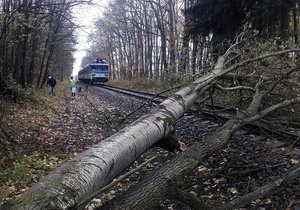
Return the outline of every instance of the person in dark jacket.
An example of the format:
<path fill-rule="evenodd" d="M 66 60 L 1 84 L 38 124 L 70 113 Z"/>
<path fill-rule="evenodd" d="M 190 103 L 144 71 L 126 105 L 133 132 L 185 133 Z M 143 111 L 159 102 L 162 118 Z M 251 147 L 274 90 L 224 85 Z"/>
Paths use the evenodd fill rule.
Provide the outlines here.
<path fill-rule="evenodd" d="M 54 77 L 55 76 L 49 76 L 47 83 L 49 86 L 49 94 L 53 96 L 55 96 L 55 92 L 56 80 Z"/>

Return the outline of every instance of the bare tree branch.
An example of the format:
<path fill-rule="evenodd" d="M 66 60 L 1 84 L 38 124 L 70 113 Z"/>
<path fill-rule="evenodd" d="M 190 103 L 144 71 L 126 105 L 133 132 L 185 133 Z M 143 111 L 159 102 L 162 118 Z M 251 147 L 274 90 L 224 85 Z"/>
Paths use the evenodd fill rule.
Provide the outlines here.
<path fill-rule="evenodd" d="M 241 86 L 229 87 L 223 87 L 220 85 L 216 85 L 216 89 L 217 88 L 221 90 L 231 91 L 242 90 L 248 90 L 254 92 L 255 92 L 254 88 L 245 86 Z"/>

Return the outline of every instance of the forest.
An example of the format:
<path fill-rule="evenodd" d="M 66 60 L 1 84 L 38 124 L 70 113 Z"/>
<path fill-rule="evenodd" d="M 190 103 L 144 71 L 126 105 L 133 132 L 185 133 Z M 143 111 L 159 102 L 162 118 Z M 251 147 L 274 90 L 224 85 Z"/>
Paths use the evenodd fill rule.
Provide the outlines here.
<path fill-rule="evenodd" d="M 146 78 L 154 80 L 175 79 L 185 76 L 208 72 L 211 68 L 218 55 L 222 54 L 230 45 L 237 35 L 243 31 L 247 31 L 249 40 L 244 45 L 254 42 L 263 43 L 259 46 L 261 51 L 266 50 L 268 43 L 272 47 L 284 48 L 297 46 L 299 38 L 298 9 L 298 1 L 256 1 L 252 0 L 238 1 L 204 1 L 150 1 L 135 1 L 111 1 L 109 5 L 103 12 L 103 16 L 95 24 L 95 30 L 89 37 L 91 48 L 82 63 L 84 65 L 96 57 L 103 57 L 111 63 L 112 73 L 112 78 L 121 79 L 127 79 Z M 1 4 L 1 47 L 2 51 L 0 75 L 2 92 L 10 82 L 15 82 L 23 87 L 32 87 L 39 88 L 44 87 L 48 74 L 55 74 L 61 79 L 72 73 L 73 55 L 76 40 L 75 29 L 79 27 L 72 18 L 72 8 L 82 4 L 92 4 L 92 1 L 83 0 L 47 1 L 18 1 L 2 0 Z"/>
<path fill-rule="evenodd" d="M 138 84 L 144 89 L 168 94 L 168 98 L 149 112 L 122 127 L 103 120 L 96 123 L 94 127 L 104 124 L 114 130 L 100 140 L 94 140 L 93 144 L 79 149 L 60 149 L 48 142 L 49 134 L 44 141 L 49 145 L 40 142 L 30 147 L 25 143 L 36 141 L 35 137 L 21 137 L 27 128 L 40 136 L 39 126 L 56 121 L 43 112 L 47 119 L 39 120 L 37 111 L 20 114 L 33 122 L 27 123 L 14 114 L 18 108 L 36 110 L 41 107 L 54 113 L 52 117 L 71 119 L 72 106 L 78 105 L 78 124 L 93 112 L 103 115 L 112 108 L 103 108 L 103 113 L 96 108 L 106 105 L 106 101 L 95 104 L 97 100 L 93 94 L 93 101 L 83 94 L 74 99 L 63 95 L 68 89 L 68 77 L 73 73 L 74 55 L 79 38 L 77 31 L 83 29 L 76 22 L 74 10 L 82 6 L 96 7 L 102 1 L 90 0 L 0 0 L 0 152 L 0 184 L 3 188 L 0 192 L 0 209 L 83 209 L 82 205 L 99 196 L 99 192 L 130 168 L 134 162 L 149 150 L 163 142 L 172 146 L 173 156 L 141 181 L 94 209 L 174 209 L 166 206 L 166 201 L 174 200 L 185 205 L 184 209 L 275 209 L 279 206 L 271 195 L 293 188 L 293 196 L 287 198 L 287 194 L 281 198 L 281 209 L 297 209 L 300 205 L 298 190 L 300 173 L 299 147 L 300 131 L 300 70 L 299 66 L 300 0 L 110 0 L 107 7 L 101 9 L 102 13 L 94 22 L 94 28 L 88 36 L 89 49 L 82 61 L 82 67 L 96 58 L 106 59 L 110 66 L 110 84 L 129 85 L 134 89 L 141 88 L 133 85 Z M 234 196 L 225 200 L 199 196 L 184 184 L 187 176 L 194 172 L 198 184 L 202 178 L 200 168 L 213 158 L 220 161 L 221 151 L 230 150 L 233 137 L 244 126 L 253 124 L 263 127 L 272 136 L 277 128 L 290 129 L 297 138 L 288 144 L 288 150 L 292 156 L 286 155 L 283 159 L 289 159 L 278 175 L 266 178 L 269 182 L 262 186 L 251 187 L 249 180 L 244 194 L 236 195 L 236 187 L 227 188 Z M 174 136 L 176 124 L 196 104 L 199 111 L 207 104 L 211 106 L 213 111 L 219 106 L 234 110 L 234 114 L 209 135 L 181 150 L 182 141 Z M 8 169 L 17 165 L 14 159 L 19 155 L 35 164 L 24 162 L 36 171 L 25 177 L 27 183 L 9 179 Z M 59 81 L 57 103 L 45 93 L 48 76 L 55 76 Z M 75 140 L 86 138 L 80 133 L 66 131 L 71 127 L 62 123 L 61 127 Z M 263 197 L 270 206 L 255 206 Z M 271 164 L 266 168 L 271 169 L 281 167 L 281 163 Z M 36 167 L 47 164 L 47 169 L 37 172 Z M 24 169 L 20 174 L 20 180 L 28 171 Z M 86 93 L 95 94 L 95 88 Z M 41 160 L 39 153 L 47 154 Z M 246 148 L 240 156 L 250 151 Z M 94 111 L 86 111 L 89 105 Z M 56 130 L 46 124 L 48 130 Z M 212 180 L 221 175 L 212 175 Z M 81 88 L 89 91 L 87 86 Z M 53 137 L 57 140 L 64 137 Z M 201 123 L 190 120 L 194 124 Z"/>
<path fill-rule="evenodd" d="M 0 2 L 1 12 L 0 43 L 1 47 L 0 72 L 0 79 L 1 83 L 0 88 L 1 92 L 9 91 L 7 94 L 14 94 L 14 84 L 18 84 L 22 87 L 40 88 L 44 86 L 49 74 L 57 74 L 61 79 L 66 75 L 70 75 L 72 70 L 74 46 L 76 40 L 74 34 L 76 26 L 71 20 L 71 8 L 85 1 L 50 1 L 32 0 L 18 1 L 4 0 Z"/>

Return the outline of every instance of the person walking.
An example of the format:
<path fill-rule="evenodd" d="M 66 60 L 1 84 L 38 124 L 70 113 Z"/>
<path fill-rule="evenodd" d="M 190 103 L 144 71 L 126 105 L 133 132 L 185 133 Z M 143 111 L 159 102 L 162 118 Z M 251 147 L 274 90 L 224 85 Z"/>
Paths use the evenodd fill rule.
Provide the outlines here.
<path fill-rule="evenodd" d="M 76 96 L 76 82 L 73 77 L 72 75 L 70 79 L 70 84 L 71 92 L 72 96 Z"/>
<path fill-rule="evenodd" d="M 55 92 L 56 80 L 54 77 L 55 76 L 49 76 L 47 83 L 49 86 L 49 94 L 53 96 L 55 96 Z"/>

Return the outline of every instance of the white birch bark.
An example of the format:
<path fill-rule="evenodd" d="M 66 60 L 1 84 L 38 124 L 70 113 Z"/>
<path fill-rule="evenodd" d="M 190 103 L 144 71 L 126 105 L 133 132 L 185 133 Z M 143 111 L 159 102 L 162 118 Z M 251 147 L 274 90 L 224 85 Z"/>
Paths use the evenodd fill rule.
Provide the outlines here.
<path fill-rule="evenodd" d="M 169 98 L 160 104 L 159 108 L 142 117 L 112 136 L 104 140 L 67 163 L 58 168 L 57 170 L 43 179 L 33 187 L 11 203 L 8 208 L 15 209 L 68 209 L 106 185 L 134 162 L 141 155 L 155 143 L 159 140 L 167 136 L 173 129 L 177 119 L 181 117 L 192 105 L 198 97 L 217 81 L 220 76 L 242 66 L 242 63 L 236 65 L 236 68 L 231 67 L 226 70 L 221 71 L 223 65 L 225 61 L 225 57 L 220 57 L 212 73 L 206 75 L 200 78 L 192 84 L 175 93 L 173 97 Z M 255 61 L 255 59 L 249 59 L 245 63 Z"/>
<path fill-rule="evenodd" d="M 167 136 L 174 128 L 177 119 L 181 117 L 185 112 L 205 90 L 211 86 L 211 80 L 214 74 L 210 74 L 200 79 L 194 84 L 179 91 L 172 97 L 167 99 L 160 104 L 159 108 L 142 117 L 110 137 L 102 141 L 59 168 L 52 174 L 46 177 L 25 193 L 14 201 L 12 205 L 12 209 L 66 209 L 71 207 L 93 193 L 97 190 L 105 186 L 130 165 L 157 141 Z"/>

